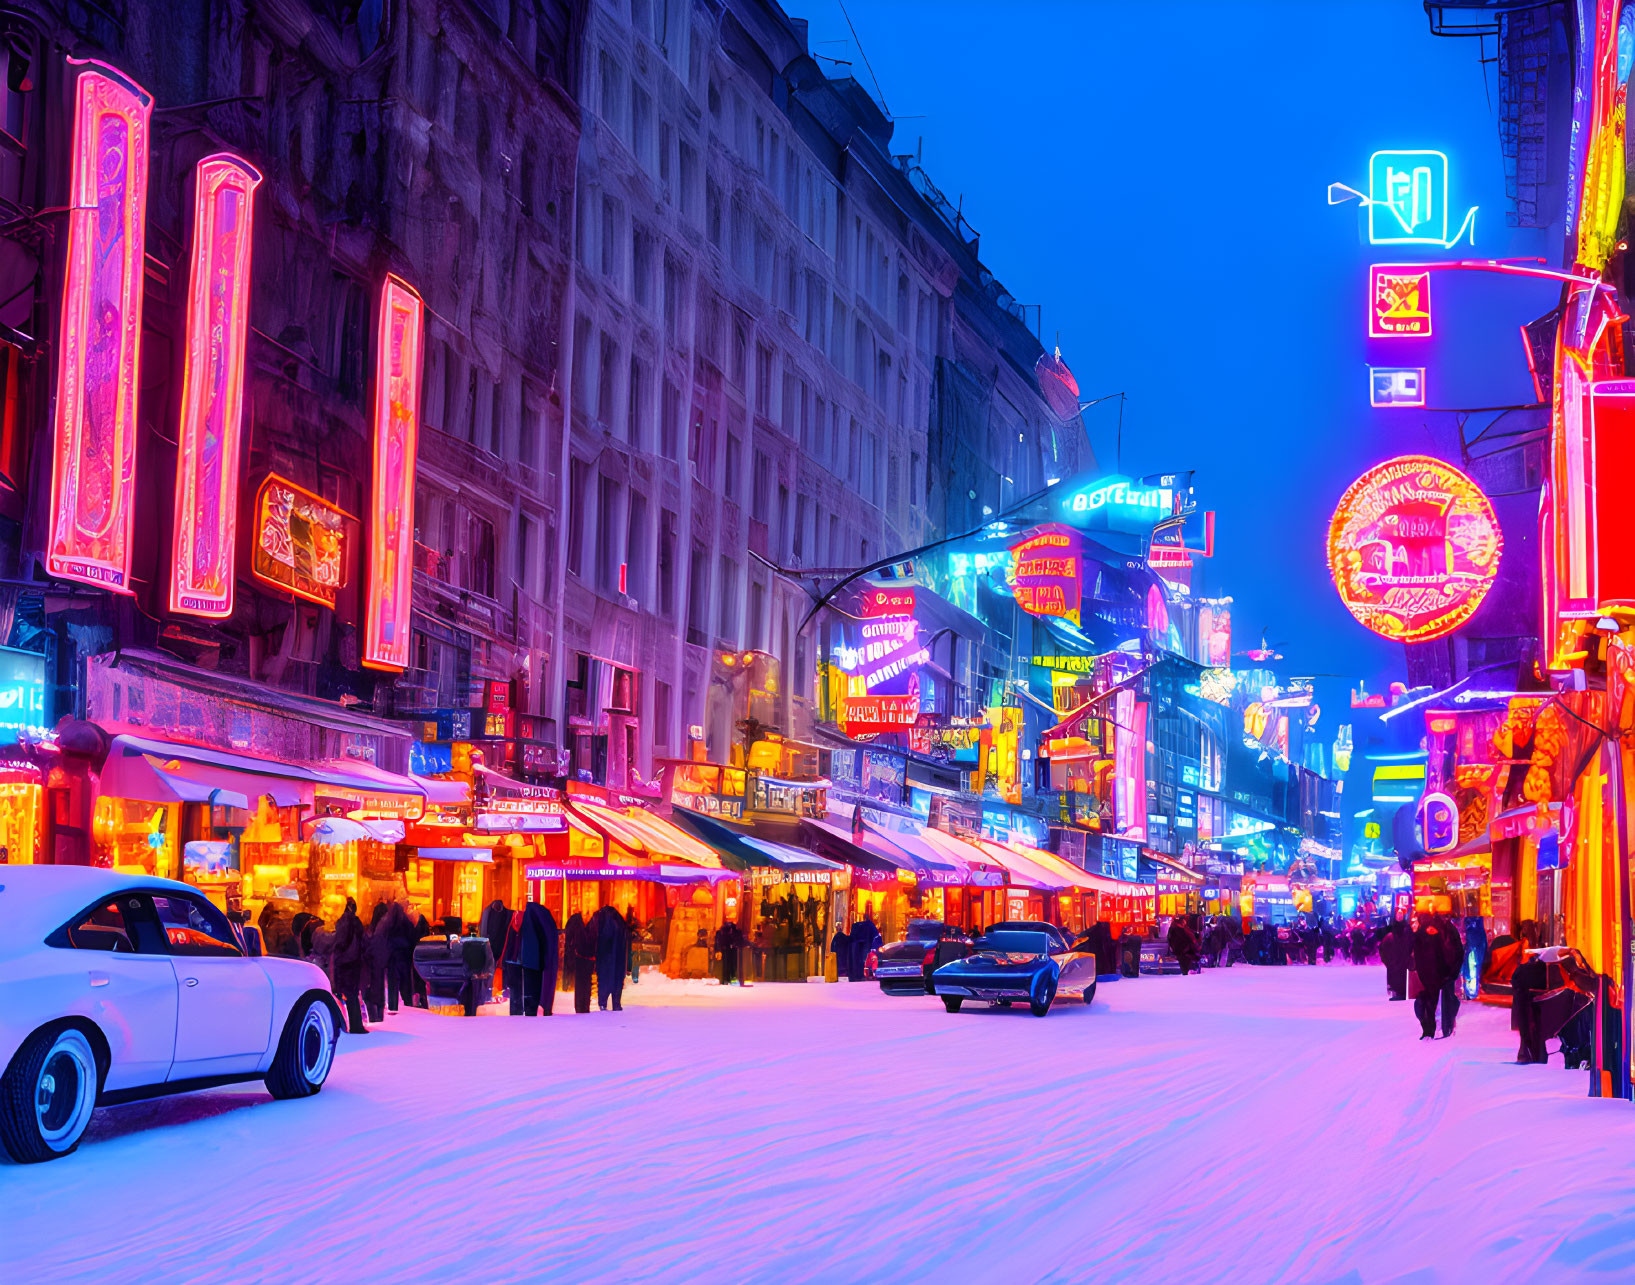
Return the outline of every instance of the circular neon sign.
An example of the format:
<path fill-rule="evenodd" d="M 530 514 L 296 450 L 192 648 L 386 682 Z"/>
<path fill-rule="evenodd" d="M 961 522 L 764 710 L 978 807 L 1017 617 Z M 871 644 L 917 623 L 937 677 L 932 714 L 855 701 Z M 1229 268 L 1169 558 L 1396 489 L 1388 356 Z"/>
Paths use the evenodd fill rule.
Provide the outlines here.
<path fill-rule="evenodd" d="M 1402 642 L 1422 642 L 1446 636 L 1466 622 L 1482 603 L 1496 575 L 1502 548 L 1502 534 L 1491 502 L 1469 477 L 1445 462 L 1425 456 L 1405 456 L 1380 464 L 1360 477 L 1343 495 L 1330 522 L 1328 556 L 1332 578 L 1348 610 L 1361 624 L 1383 637 Z"/>

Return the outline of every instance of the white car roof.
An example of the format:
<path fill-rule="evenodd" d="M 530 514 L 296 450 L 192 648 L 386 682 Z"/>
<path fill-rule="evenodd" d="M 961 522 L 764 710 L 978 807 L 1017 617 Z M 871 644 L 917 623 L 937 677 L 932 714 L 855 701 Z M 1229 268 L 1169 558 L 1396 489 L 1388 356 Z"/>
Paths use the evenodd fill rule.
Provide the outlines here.
<path fill-rule="evenodd" d="M 62 865 L 0 865 L 0 921 L 8 924 L 8 934 L 20 929 L 26 938 L 46 935 L 74 914 L 101 898 L 135 887 L 198 892 L 187 885 L 173 880 L 92 867 Z"/>

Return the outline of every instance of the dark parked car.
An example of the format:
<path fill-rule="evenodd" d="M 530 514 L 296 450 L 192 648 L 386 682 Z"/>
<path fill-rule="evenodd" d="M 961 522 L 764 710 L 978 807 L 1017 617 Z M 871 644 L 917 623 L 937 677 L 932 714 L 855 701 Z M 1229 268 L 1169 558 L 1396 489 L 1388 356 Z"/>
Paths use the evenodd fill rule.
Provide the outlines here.
<path fill-rule="evenodd" d="M 1087 1005 L 1093 1000 L 1097 981 L 1095 952 L 1070 945 L 1060 930 L 1049 924 L 1024 921 L 996 925 L 975 941 L 972 953 L 935 969 L 932 979 L 934 992 L 941 997 L 948 1012 L 958 1012 L 966 998 L 980 999 L 1006 1008 L 1019 999 L 1028 1003 L 1034 1016 L 1045 1017 L 1058 996 L 1081 997 Z"/>
<path fill-rule="evenodd" d="M 935 967 L 968 954 L 971 948 L 970 940 L 960 929 L 937 920 L 911 920 L 905 940 L 880 947 L 877 951 L 873 974 L 884 993 L 894 995 L 922 995 L 932 993 L 931 974 Z"/>

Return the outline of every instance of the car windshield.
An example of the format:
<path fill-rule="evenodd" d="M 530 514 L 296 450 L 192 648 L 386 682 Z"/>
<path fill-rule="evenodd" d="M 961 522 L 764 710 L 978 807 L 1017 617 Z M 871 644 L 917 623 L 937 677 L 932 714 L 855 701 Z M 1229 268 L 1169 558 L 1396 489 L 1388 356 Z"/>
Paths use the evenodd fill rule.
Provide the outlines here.
<path fill-rule="evenodd" d="M 908 925 L 907 934 L 907 939 L 913 941 L 937 941 L 945 934 L 945 925 L 939 921 L 913 921 Z"/>
<path fill-rule="evenodd" d="M 1040 955 L 1048 953 L 1052 941 L 1046 933 L 1034 931 L 1001 930 L 988 933 L 982 940 L 982 947 L 987 950 L 1006 953 Z"/>

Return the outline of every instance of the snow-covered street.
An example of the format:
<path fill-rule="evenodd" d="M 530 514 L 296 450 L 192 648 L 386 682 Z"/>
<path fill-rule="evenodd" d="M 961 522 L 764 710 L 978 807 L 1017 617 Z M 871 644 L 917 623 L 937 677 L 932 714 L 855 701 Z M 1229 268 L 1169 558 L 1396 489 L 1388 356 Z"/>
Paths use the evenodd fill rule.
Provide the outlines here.
<path fill-rule="evenodd" d="M 307 1102 L 272 1102 L 258 1085 L 100 1111 L 78 1153 L 50 1165 L 0 1168 L 4 1277 L 10 1281 L 500 1280 L 525 1279 L 1107 1281 L 1156 1272 L 1166 1281 L 1630 1279 L 1635 1270 L 1635 1214 L 1628 1211 L 1635 1108 L 1585 1098 L 1585 1074 L 1507 1064 L 1516 1051 L 1506 1012 L 1467 1004 L 1454 1040 L 1420 1044 L 1409 1004 L 1387 1004 L 1380 969 L 1337 967 L 1233 970 L 1104 985 L 1091 1009 L 1065 1003 L 1041 1022 L 1022 1010 L 945 1013 L 933 999 L 887 999 L 871 986 L 648 984 L 628 989 L 626 1012 L 530 1020 L 405 1013 L 366 1038 L 347 1038 L 325 1091 Z"/>

